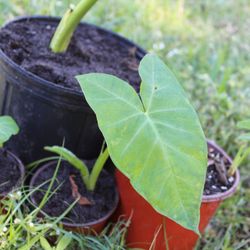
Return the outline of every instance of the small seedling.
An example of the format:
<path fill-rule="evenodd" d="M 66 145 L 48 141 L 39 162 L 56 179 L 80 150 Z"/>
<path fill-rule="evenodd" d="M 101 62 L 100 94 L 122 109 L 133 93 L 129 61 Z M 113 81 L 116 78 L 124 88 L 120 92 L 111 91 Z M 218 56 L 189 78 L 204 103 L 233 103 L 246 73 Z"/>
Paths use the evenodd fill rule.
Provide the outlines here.
<path fill-rule="evenodd" d="M 40 236 L 40 243 L 44 250 L 64 250 L 68 247 L 71 242 L 72 242 L 73 238 L 68 235 L 64 235 L 58 242 L 56 246 L 51 246 L 49 242 L 48 243 L 47 239 L 42 236 L 41 238 Z"/>
<path fill-rule="evenodd" d="M 51 41 L 50 46 L 51 50 L 55 53 L 58 53 L 66 51 L 70 42 L 72 36 L 77 26 L 81 20 L 82 18 L 97 1 L 98 0 L 81 0 L 75 7 L 71 5 L 70 7 L 66 12 L 61 20 Z"/>
<path fill-rule="evenodd" d="M 16 135 L 19 131 L 19 128 L 17 124 L 13 118 L 9 116 L 1 116 L 0 119 L 0 147 L 3 147 L 3 144 L 9 140 L 12 135 Z"/>
<path fill-rule="evenodd" d="M 244 134 L 239 137 L 240 140 L 244 141 L 243 145 L 240 148 L 235 157 L 231 166 L 228 171 L 228 175 L 231 176 L 233 176 L 238 168 L 240 166 L 250 153 L 250 147 L 249 145 L 250 139 L 250 119 L 246 120 L 244 120 L 238 123 L 237 126 L 239 128 L 244 129 L 249 131 L 249 132 L 248 132 Z"/>
<path fill-rule="evenodd" d="M 108 160 L 109 154 L 108 149 L 102 149 L 101 152 L 94 165 L 91 172 L 89 170 L 85 163 L 69 150 L 61 146 L 54 146 L 50 147 L 49 146 L 45 147 L 45 150 L 55 153 L 61 156 L 62 158 L 63 159 L 67 161 L 75 168 L 80 172 L 82 180 L 86 187 L 89 191 L 94 191 L 96 186 L 97 181 L 106 161 Z"/>

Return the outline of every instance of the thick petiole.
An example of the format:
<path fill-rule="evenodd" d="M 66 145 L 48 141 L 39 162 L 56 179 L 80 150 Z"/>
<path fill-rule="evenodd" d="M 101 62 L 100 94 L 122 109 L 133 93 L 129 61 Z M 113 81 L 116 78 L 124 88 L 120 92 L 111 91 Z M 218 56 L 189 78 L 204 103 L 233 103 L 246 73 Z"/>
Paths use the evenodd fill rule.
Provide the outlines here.
<path fill-rule="evenodd" d="M 81 20 L 82 18 L 88 11 L 97 1 L 98 0 L 81 0 L 77 5 L 76 7 L 72 8 L 72 7 L 66 12 L 61 20 L 51 41 L 50 46 L 51 50 L 55 53 L 58 53 L 66 51 L 70 42 L 72 36 L 77 26 Z"/>
<path fill-rule="evenodd" d="M 94 191 L 94 190 L 96 186 L 97 181 L 102 170 L 109 156 L 108 148 L 106 148 L 100 155 L 96 161 L 90 174 L 89 181 L 89 190 Z"/>

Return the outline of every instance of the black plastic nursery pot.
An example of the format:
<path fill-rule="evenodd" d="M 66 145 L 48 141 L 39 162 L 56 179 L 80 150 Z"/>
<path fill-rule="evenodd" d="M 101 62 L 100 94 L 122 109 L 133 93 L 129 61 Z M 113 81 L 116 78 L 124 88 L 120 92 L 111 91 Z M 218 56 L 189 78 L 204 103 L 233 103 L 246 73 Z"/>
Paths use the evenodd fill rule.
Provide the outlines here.
<path fill-rule="evenodd" d="M 100 233 L 104 228 L 109 219 L 115 211 L 118 205 L 119 199 L 118 190 L 117 190 L 114 176 L 103 169 L 94 191 L 87 191 L 81 179 L 79 171 L 70 166 L 67 162 L 62 161 L 57 174 L 55 182 L 50 193 L 55 192 L 47 201 L 45 206 L 42 209 L 41 214 L 47 214 L 53 217 L 57 217 L 66 211 L 75 200 L 75 197 L 72 197 L 73 187 L 71 181 L 67 180 L 73 176 L 77 188 L 82 196 L 92 202 L 92 204 L 79 204 L 78 201 L 75 205 L 62 220 L 63 227 L 67 230 L 84 234 L 95 233 L 93 234 Z M 53 161 L 46 164 L 37 170 L 33 176 L 30 183 L 30 190 L 34 190 L 37 186 L 46 191 L 44 191 L 39 194 L 40 191 L 35 191 L 31 196 L 31 201 L 37 207 L 50 184 L 44 184 L 48 177 L 51 179 L 54 173 L 57 162 Z M 61 185 L 59 189 L 56 188 Z"/>
<path fill-rule="evenodd" d="M 25 30 L 17 29 L 14 35 L 22 36 L 25 32 L 31 37 L 44 36 L 47 29 L 55 28 L 59 21 L 59 18 L 37 16 L 20 18 L 6 24 L 0 31 L 0 112 L 5 115 L 11 115 L 17 122 L 20 127 L 20 132 L 15 138 L 15 140 L 10 140 L 7 145 L 14 152 L 26 163 L 45 157 L 47 153 L 43 151 L 43 146 L 48 145 L 62 145 L 64 138 L 66 147 L 73 151 L 80 157 L 84 159 L 90 159 L 94 158 L 99 154 L 103 139 L 96 122 L 96 117 L 84 99 L 80 89 L 67 87 L 60 84 L 64 82 L 64 77 L 61 77 L 60 72 L 62 73 L 67 69 L 67 65 L 59 71 L 57 82 L 52 82 L 46 78 L 52 71 L 46 67 L 51 64 L 49 60 L 39 66 L 40 58 L 33 58 L 34 63 L 38 65 L 30 65 L 30 70 L 25 69 L 25 66 L 19 66 L 23 62 L 27 64 L 30 62 L 32 51 L 27 52 L 26 59 L 22 58 L 22 52 L 29 48 L 29 40 L 20 43 L 17 41 L 9 39 L 8 28 L 11 25 L 25 24 Z M 81 23 L 78 28 L 87 28 L 101 34 L 106 38 L 103 41 L 95 37 L 96 47 L 106 41 L 113 41 L 109 44 L 115 44 L 118 49 L 113 51 L 113 53 L 126 48 L 128 54 L 133 55 L 133 59 L 130 65 L 127 60 L 119 62 L 113 61 L 114 66 L 121 65 L 123 72 L 127 72 L 123 78 L 130 78 L 130 73 L 128 67 L 137 74 L 137 64 L 144 55 L 145 51 L 135 44 L 128 40 L 114 33 L 86 23 Z M 83 72 L 76 72 L 75 74 L 90 72 L 101 72 L 115 74 L 115 69 L 105 70 L 106 64 L 100 53 L 95 59 L 100 65 L 100 69 L 95 70 L 83 68 Z M 77 50 L 72 50 L 74 54 L 77 58 L 84 58 L 84 45 L 79 44 Z M 29 30 L 29 26 L 34 23 L 38 23 L 44 25 L 44 29 L 40 33 L 35 31 Z M 1 46 L 5 46 L 5 43 L 14 54 L 14 58 L 10 58 Z M 42 67 L 42 76 L 37 75 L 32 71 Z M 69 58 L 66 64 L 71 65 L 78 62 Z M 4 41 L 1 37 L 3 30 L 8 31 Z M 60 54 L 58 61 L 64 62 L 64 55 Z M 87 57 L 83 60 L 91 61 L 91 57 Z M 77 42 L 77 37 L 74 38 L 72 43 Z M 126 63 L 130 66 L 123 67 Z M 50 45 L 46 43 L 46 48 Z M 102 48 L 98 49 L 101 53 Z M 132 62 L 136 59 L 136 63 Z"/>
<path fill-rule="evenodd" d="M 11 152 L 7 150 L 1 148 L 0 153 L 1 170 L 0 183 L 0 200 L 5 198 L 10 192 L 17 188 L 21 186 L 23 182 L 25 174 L 25 168 L 23 164 L 17 156 L 16 156 Z"/>

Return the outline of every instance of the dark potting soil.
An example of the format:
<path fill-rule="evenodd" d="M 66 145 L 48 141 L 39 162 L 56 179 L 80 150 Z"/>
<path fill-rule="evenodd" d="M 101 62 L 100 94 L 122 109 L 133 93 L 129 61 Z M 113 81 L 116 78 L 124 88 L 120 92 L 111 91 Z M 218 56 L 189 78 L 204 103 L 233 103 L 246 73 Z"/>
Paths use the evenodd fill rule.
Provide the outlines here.
<path fill-rule="evenodd" d="M 208 166 L 205 185 L 203 193 L 205 195 L 211 195 L 225 192 L 230 189 L 233 185 L 235 181 L 234 177 L 227 176 L 227 173 L 230 166 L 231 165 L 227 158 L 225 158 L 222 154 L 212 147 L 209 146 L 208 151 Z"/>
<path fill-rule="evenodd" d="M 17 184 L 20 179 L 21 175 L 18 163 L 5 149 L 1 148 L 0 151 L 0 173 L 1 171 L 0 178 L 0 194 L 10 192 Z"/>
<path fill-rule="evenodd" d="M 70 180 L 72 176 L 74 181 L 78 188 L 78 191 L 82 197 L 86 198 L 93 204 L 89 205 L 82 205 L 78 203 L 73 207 L 63 220 L 65 222 L 72 223 L 88 223 L 100 219 L 112 210 L 116 201 L 116 190 L 114 177 L 105 171 L 102 171 L 94 192 L 88 191 L 82 181 L 79 171 L 74 168 L 69 164 L 67 162 L 63 161 L 60 166 L 55 183 L 53 185 L 51 192 L 55 192 L 43 208 L 43 211 L 51 216 L 57 217 L 63 214 L 76 199 L 72 194 L 72 184 Z M 56 167 L 56 162 L 53 166 L 48 168 L 44 171 L 42 171 L 35 181 L 34 186 L 39 186 L 52 178 Z M 36 203 L 39 204 L 42 200 L 46 191 L 48 190 L 49 183 L 42 185 L 40 190 L 35 192 L 34 197 Z M 54 190 L 59 187 L 57 191 Z"/>
<path fill-rule="evenodd" d="M 127 81 L 138 91 L 140 83 L 140 78 L 137 71 L 139 60 L 136 55 L 136 48 L 128 45 L 111 35 L 86 24 L 79 26 L 72 39 L 67 52 L 58 54 L 52 53 L 49 47 L 51 39 L 56 27 L 52 22 L 48 24 L 44 21 L 30 20 L 29 21 L 15 22 L 8 25 L 0 30 L 0 49 L 16 63 L 26 70 L 31 72 L 44 79 L 67 88 L 71 88 L 76 90 L 80 90 L 79 84 L 75 78 L 76 75 L 93 72 L 105 73 L 112 74 L 122 79 Z"/>

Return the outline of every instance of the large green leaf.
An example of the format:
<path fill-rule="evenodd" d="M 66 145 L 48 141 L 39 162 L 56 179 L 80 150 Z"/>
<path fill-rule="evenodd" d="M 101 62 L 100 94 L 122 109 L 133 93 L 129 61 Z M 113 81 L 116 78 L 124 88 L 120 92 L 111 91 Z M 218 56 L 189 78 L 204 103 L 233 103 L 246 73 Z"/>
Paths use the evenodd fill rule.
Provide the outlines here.
<path fill-rule="evenodd" d="M 1 116 L 0 119 L 0 147 L 2 147 L 5 142 L 9 140 L 9 139 L 12 135 L 16 135 L 19 131 L 19 128 L 15 121 L 14 121 L 12 117 L 8 116 Z"/>
<path fill-rule="evenodd" d="M 111 158 L 115 164 L 130 180 L 134 188 L 160 213 L 172 219 L 183 226 L 198 233 L 199 212 L 205 178 L 207 157 L 207 144 L 199 120 L 196 113 L 185 95 L 184 91 L 174 76 L 161 60 L 153 55 L 146 55 L 140 63 L 139 71 L 142 81 L 140 93 L 140 98 L 130 85 L 116 77 L 104 74 L 89 74 L 77 77 L 87 101 L 96 114 L 99 126 L 106 140 Z"/>

